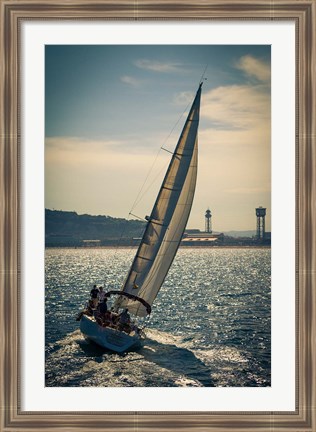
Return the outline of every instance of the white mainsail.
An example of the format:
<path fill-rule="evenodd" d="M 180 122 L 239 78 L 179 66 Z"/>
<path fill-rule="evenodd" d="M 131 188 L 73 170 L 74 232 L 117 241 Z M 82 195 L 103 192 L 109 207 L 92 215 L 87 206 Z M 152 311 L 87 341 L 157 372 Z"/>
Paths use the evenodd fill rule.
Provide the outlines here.
<path fill-rule="evenodd" d="M 147 224 L 140 244 L 125 282 L 122 288 L 123 292 L 135 295 L 145 300 L 148 304 L 152 305 L 172 263 L 182 238 L 192 206 L 196 182 L 198 145 L 197 134 L 198 129 L 201 91 L 202 82 L 197 92 L 171 160 L 160 190 Z M 127 307 L 131 313 L 137 316 L 143 316 L 148 315 L 145 306 L 139 302 L 126 299 L 122 295 L 115 304 L 119 307 Z"/>

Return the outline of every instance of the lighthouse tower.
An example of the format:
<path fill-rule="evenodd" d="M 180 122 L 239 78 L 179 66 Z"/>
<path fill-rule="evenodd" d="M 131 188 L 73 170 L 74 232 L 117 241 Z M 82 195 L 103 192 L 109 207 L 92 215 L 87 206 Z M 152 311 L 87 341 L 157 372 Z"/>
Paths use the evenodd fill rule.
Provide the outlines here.
<path fill-rule="evenodd" d="M 207 209 L 205 215 L 205 232 L 208 233 L 212 233 L 212 220 L 211 222 L 212 215 L 210 209 Z"/>

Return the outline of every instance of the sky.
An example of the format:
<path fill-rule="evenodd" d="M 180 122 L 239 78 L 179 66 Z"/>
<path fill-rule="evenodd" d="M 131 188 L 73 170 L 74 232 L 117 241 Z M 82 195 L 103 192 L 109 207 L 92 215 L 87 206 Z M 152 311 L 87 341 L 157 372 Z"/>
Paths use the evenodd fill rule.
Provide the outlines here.
<path fill-rule="evenodd" d="M 171 156 L 160 147 L 172 151 L 175 147 L 189 109 L 202 76 L 205 71 L 200 112 L 198 178 L 194 201 L 187 227 L 204 230 L 204 217 L 206 209 L 211 209 L 213 231 L 224 232 L 235 230 L 256 230 L 255 207 L 267 207 L 266 230 L 270 230 L 271 207 L 271 100 L 270 45 L 128 45 L 47 45 L 45 49 L 45 207 L 56 210 L 75 211 L 79 214 L 106 215 L 114 217 L 135 219 L 134 215 L 141 218 L 150 213 Z"/>

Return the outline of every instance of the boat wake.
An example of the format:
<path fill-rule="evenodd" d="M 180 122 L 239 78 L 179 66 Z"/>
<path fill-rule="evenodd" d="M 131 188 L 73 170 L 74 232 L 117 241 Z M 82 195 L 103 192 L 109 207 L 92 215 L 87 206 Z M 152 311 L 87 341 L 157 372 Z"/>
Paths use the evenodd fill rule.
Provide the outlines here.
<path fill-rule="evenodd" d="M 248 359 L 240 352 L 234 348 L 224 347 L 214 347 L 206 349 L 195 349 L 195 340 L 190 340 L 164 332 L 151 329 L 146 331 L 147 337 L 141 347 L 129 352 L 119 354 L 107 351 L 96 344 L 86 341 L 78 329 L 61 340 L 49 345 L 46 350 L 46 386 L 86 387 L 194 387 L 264 385 L 259 378 L 251 374 L 251 366 Z"/>

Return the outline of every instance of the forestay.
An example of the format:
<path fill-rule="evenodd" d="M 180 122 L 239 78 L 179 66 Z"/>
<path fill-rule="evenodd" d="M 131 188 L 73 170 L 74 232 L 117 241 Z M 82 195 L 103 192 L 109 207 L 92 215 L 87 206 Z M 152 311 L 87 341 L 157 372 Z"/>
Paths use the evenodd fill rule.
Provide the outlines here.
<path fill-rule="evenodd" d="M 173 155 L 147 224 L 139 247 L 125 282 L 122 289 L 125 293 L 130 293 L 142 298 L 151 305 L 156 297 L 172 263 L 182 238 L 192 206 L 196 182 L 198 145 L 197 134 L 198 129 L 201 91 L 202 82 L 197 92 Z M 139 316 L 147 315 L 146 308 L 140 303 L 131 301 L 121 296 L 117 302 L 117 307 L 127 307 L 132 314 Z"/>

